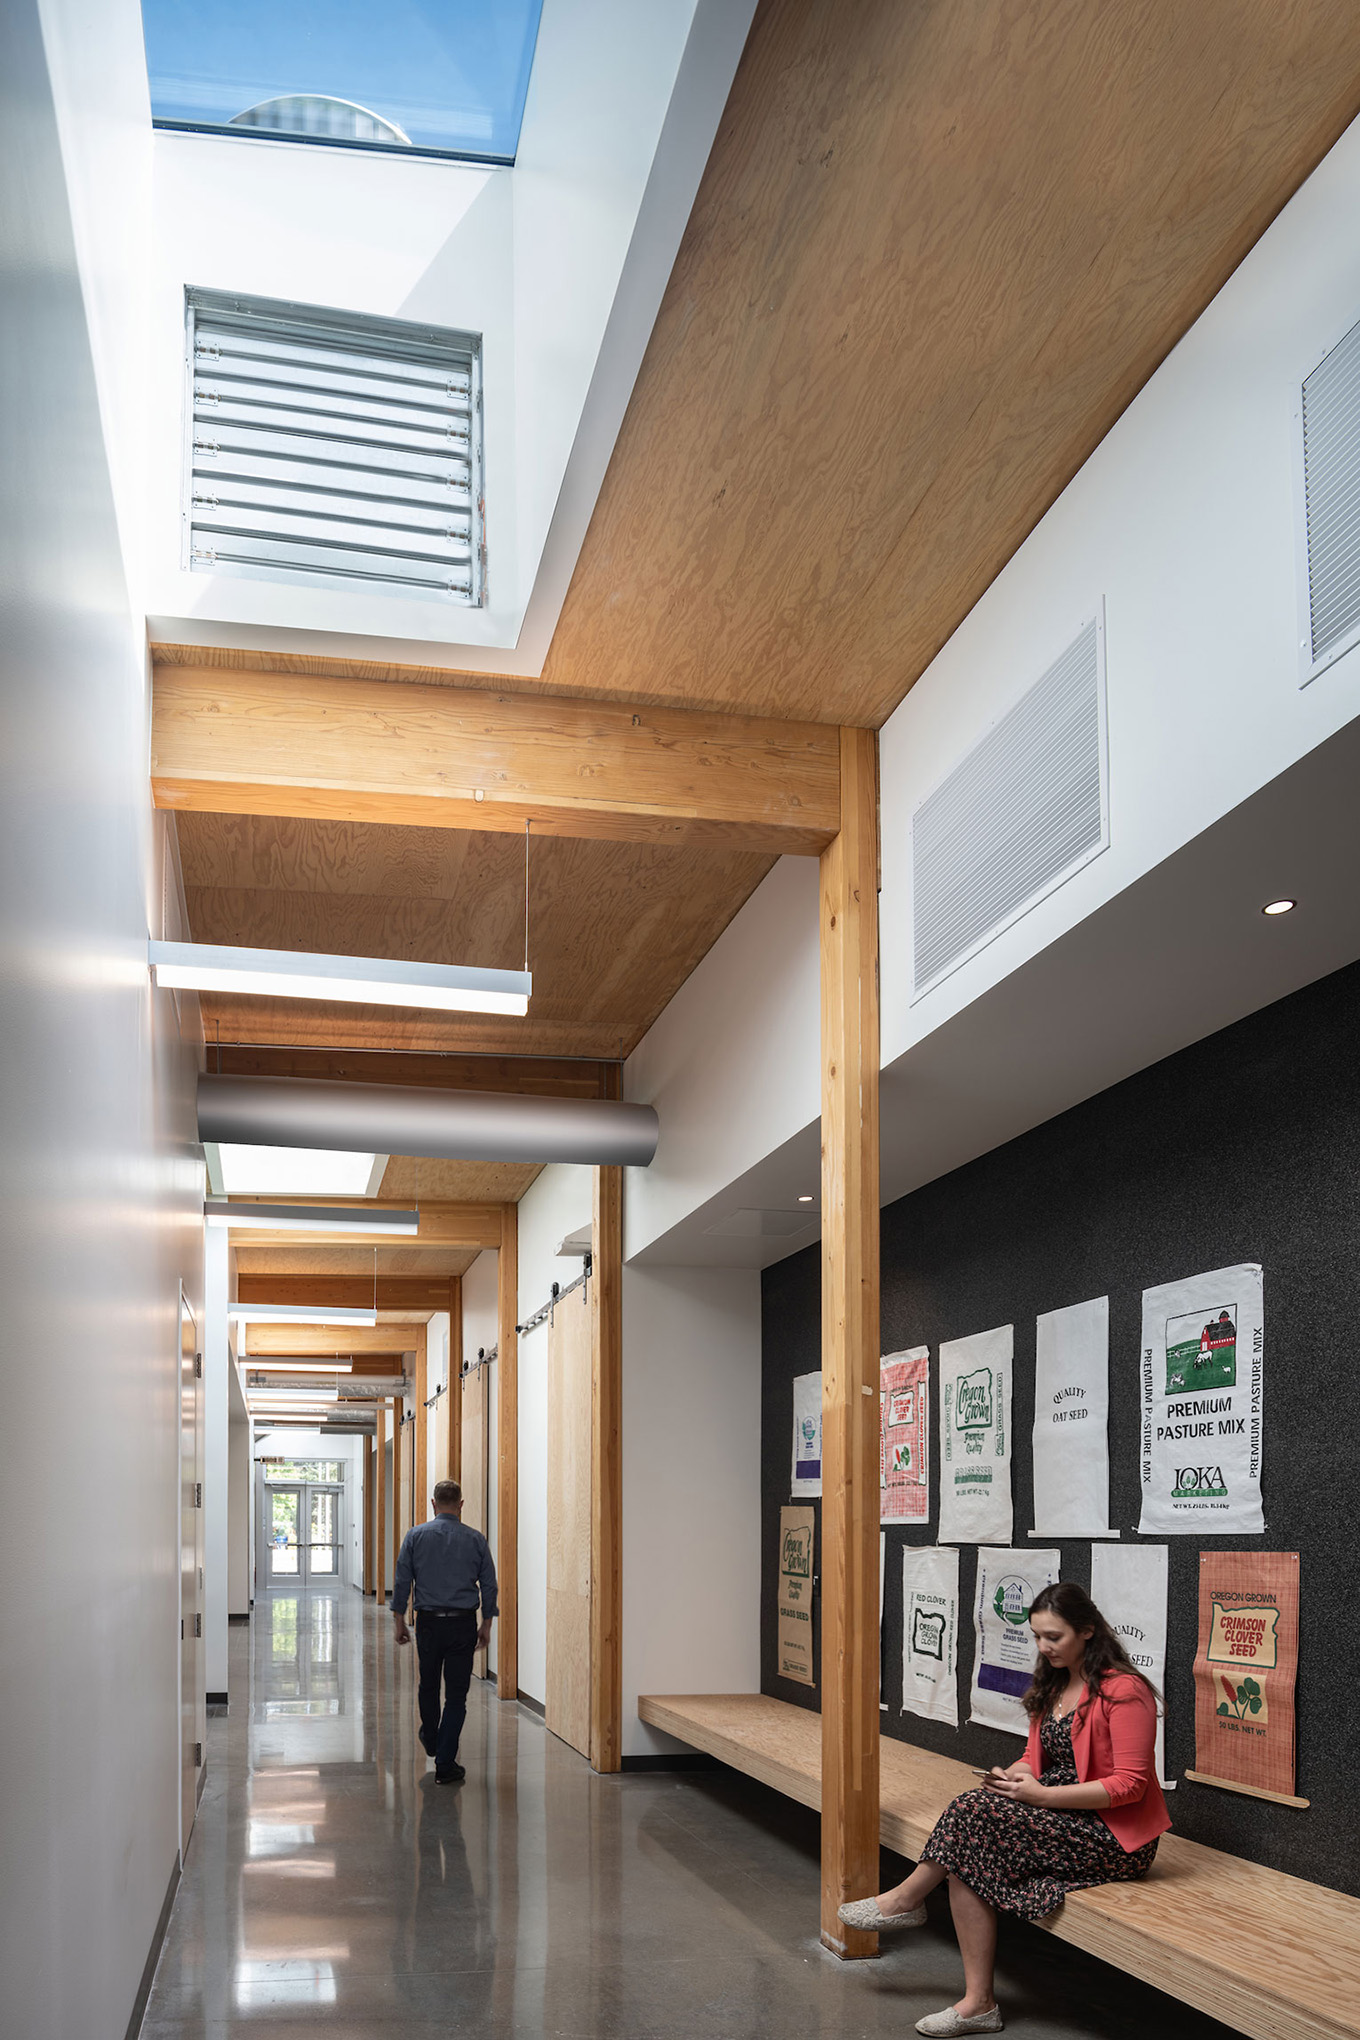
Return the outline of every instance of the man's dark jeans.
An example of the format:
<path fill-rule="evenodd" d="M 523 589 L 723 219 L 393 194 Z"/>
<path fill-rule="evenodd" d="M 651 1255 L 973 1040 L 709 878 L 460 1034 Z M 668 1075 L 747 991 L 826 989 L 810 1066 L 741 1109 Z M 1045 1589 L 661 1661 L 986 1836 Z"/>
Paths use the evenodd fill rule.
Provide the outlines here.
<path fill-rule="evenodd" d="M 416 1611 L 416 1642 L 419 1666 L 419 1712 L 427 1746 L 434 1753 L 437 1775 L 448 1773 L 456 1762 L 459 1742 L 464 1723 L 479 1622 L 475 1609 L 446 1615 Z M 445 1695 L 441 1719 L 441 1681 Z"/>

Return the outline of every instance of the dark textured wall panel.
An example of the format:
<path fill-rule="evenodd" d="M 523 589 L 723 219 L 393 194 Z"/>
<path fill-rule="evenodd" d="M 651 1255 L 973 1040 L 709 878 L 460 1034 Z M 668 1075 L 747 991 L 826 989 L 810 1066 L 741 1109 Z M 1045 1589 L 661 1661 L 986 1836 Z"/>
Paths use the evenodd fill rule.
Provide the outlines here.
<path fill-rule="evenodd" d="M 1349 1631 L 1360 1563 L 1356 1505 L 1360 1500 L 1360 966 L 1351 967 L 1167 1060 L 883 1211 L 882 1348 L 929 1343 L 934 1399 L 940 1341 L 1014 1323 L 1015 1544 L 1025 1546 L 1033 1517 L 1031 1450 L 1036 1315 L 1098 1295 L 1110 1295 L 1111 1523 L 1133 1542 L 1139 1507 L 1139 1346 L 1142 1289 L 1246 1260 L 1264 1265 L 1266 1351 L 1263 1538 L 1170 1538 L 1167 1775 L 1194 1766 L 1192 1682 L 1200 1548 L 1299 1550 L 1302 1583 L 1297 1790 L 1314 1804 L 1298 1811 L 1183 1781 L 1169 1798 L 1175 1828 L 1191 1838 L 1360 1894 L 1355 1837 L 1360 1830 L 1360 1682 L 1352 1676 Z M 762 1678 L 764 1691 L 812 1707 L 818 1696 L 774 1675 L 778 1509 L 788 1498 L 792 1376 L 819 1366 L 819 1248 L 808 1249 L 764 1273 Z M 1014 1738 L 966 1724 L 973 1644 L 971 1615 L 961 1624 L 958 1731 L 901 1712 L 901 1546 L 934 1543 L 938 1518 L 937 1411 L 932 1407 L 931 1521 L 924 1528 L 889 1528 L 884 1620 L 884 1732 L 980 1764 L 1014 1757 Z M 1090 1543 L 1062 1543 L 1064 1574 L 1089 1585 Z M 976 1550 L 962 1547 L 962 1601 L 971 1609 Z"/>

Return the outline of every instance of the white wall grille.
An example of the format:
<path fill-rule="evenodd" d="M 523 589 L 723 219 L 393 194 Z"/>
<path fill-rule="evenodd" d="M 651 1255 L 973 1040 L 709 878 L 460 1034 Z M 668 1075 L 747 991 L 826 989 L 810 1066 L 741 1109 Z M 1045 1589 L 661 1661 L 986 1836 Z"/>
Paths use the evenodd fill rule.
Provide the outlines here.
<path fill-rule="evenodd" d="M 1308 678 L 1360 638 L 1360 323 L 1329 351 L 1302 384 L 1301 424 L 1307 600 L 1303 654 Z"/>
<path fill-rule="evenodd" d="M 916 810 L 912 822 L 914 995 L 919 995 L 976 952 L 1108 843 L 1108 800 L 1105 768 L 1103 630 L 1099 617 L 1086 624 L 1072 644 Z"/>
<path fill-rule="evenodd" d="M 469 604 L 481 603 L 484 579 L 480 338 L 403 322 L 196 290 L 187 299 L 189 406 L 185 521 L 187 565 L 194 569 L 329 586 L 348 584 Z"/>

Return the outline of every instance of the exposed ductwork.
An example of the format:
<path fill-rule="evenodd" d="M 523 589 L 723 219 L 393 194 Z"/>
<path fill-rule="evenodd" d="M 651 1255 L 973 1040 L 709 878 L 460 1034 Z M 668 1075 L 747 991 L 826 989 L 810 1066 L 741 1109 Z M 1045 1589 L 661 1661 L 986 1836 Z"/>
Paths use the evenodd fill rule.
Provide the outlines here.
<path fill-rule="evenodd" d="M 600 1099 L 565 1099 L 281 1077 L 254 1077 L 205 1073 L 198 1082 L 198 1135 L 203 1142 L 358 1151 L 458 1160 L 542 1164 L 560 1162 L 646 1167 L 653 1159 L 660 1129 L 653 1106 Z"/>

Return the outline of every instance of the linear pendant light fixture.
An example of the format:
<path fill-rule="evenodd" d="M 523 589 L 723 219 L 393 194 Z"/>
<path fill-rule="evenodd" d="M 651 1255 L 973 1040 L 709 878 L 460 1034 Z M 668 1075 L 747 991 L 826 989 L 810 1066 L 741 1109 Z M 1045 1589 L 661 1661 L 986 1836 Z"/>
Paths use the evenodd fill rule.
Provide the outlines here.
<path fill-rule="evenodd" d="M 531 973 L 403 961 L 151 940 L 148 959 L 156 985 L 184 990 L 312 999 L 522 1017 L 527 1014 L 532 985 Z"/>
<path fill-rule="evenodd" d="M 361 1206 L 301 1206 L 206 1199 L 203 1208 L 208 1225 L 277 1231 L 286 1230 L 334 1233 L 348 1230 L 368 1234 L 382 1233 L 397 1236 L 416 1236 L 419 1232 L 419 1212 L 414 1210 L 379 1209 Z"/>
<path fill-rule="evenodd" d="M 319 1308 L 261 1304 L 233 1304 L 228 1306 L 228 1314 L 236 1323 L 305 1324 L 375 1327 L 377 1323 L 377 1310 L 341 1307 Z"/>

